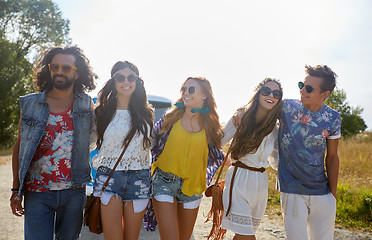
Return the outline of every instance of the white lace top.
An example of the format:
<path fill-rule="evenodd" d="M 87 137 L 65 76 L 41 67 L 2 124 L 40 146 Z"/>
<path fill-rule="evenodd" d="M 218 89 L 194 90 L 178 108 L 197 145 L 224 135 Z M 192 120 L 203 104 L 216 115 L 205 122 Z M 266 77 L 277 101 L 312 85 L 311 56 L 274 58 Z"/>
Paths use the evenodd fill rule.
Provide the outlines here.
<path fill-rule="evenodd" d="M 101 166 L 105 166 L 112 169 L 123 150 L 123 142 L 130 129 L 131 117 L 128 110 L 117 110 L 112 120 L 107 127 L 104 134 L 102 146 L 98 154 L 93 157 L 92 162 L 93 169 L 97 169 Z M 150 168 L 150 163 L 151 159 L 150 154 L 150 147 L 144 150 L 143 143 L 143 135 L 137 132 L 132 139 L 128 147 L 116 169 L 117 170 L 138 170 Z M 94 148 L 97 138 L 96 126 L 94 126 L 90 137 L 91 149 Z M 151 129 L 149 125 L 147 129 Z M 150 132 L 149 130 L 148 136 L 150 136 Z"/>
<path fill-rule="evenodd" d="M 261 144 L 255 153 L 247 154 L 239 159 L 242 162 L 246 165 L 251 167 L 260 168 L 262 167 L 267 168 L 269 165 L 276 170 L 278 169 L 278 157 L 279 159 L 278 150 L 278 125 L 273 130 L 269 135 L 264 138 Z M 223 146 L 229 142 L 233 137 L 236 131 L 236 127 L 232 122 L 231 118 L 224 128 L 224 136 L 221 141 L 221 145 Z M 233 162 L 235 161 L 233 158 Z"/>

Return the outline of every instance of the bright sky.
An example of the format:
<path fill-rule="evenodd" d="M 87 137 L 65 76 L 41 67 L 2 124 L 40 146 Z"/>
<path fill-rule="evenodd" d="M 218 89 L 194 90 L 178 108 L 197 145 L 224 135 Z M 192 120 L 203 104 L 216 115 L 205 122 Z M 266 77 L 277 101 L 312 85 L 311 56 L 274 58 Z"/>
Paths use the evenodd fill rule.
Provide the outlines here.
<path fill-rule="evenodd" d="M 92 95 L 96 94 L 110 76 L 111 67 L 117 60 L 127 60 L 136 64 L 145 83 L 147 93 L 166 97 L 174 101 L 179 98 L 179 89 L 188 76 L 204 76 L 211 82 L 221 120 L 226 122 L 238 107 L 248 102 L 256 85 L 266 77 L 280 78 L 283 86 L 285 98 L 299 98 L 297 83 L 305 78 L 304 65 L 328 64 L 338 75 L 338 87 L 345 90 L 349 104 L 354 107 L 359 106 L 364 108 L 362 115 L 369 129 L 372 129 L 372 16 L 372 0 L 314 0 L 310 1 L 296 0 L 245 0 L 241 1 L 203 0 L 147 0 L 122 1 L 118 0 L 54 0 L 63 12 L 63 17 L 70 20 L 70 36 L 75 44 L 83 49 L 99 77 L 97 90 Z"/>

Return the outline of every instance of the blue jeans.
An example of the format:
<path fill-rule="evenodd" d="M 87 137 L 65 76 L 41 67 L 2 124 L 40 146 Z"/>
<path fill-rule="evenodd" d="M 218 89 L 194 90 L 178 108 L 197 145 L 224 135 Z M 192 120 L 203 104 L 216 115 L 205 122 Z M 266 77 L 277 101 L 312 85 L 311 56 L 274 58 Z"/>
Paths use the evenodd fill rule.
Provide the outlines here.
<path fill-rule="evenodd" d="M 83 213 L 84 205 L 85 207 L 86 197 L 85 188 L 80 188 L 78 189 L 69 189 L 56 191 L 38 192 L 32 192 L 26 191 L 24 205 L 25 210 L 24 229 L 24 234 L 25 240 L 50 240 L 54 238 L 58 240 L 68 239 L 66 240 L 78 239 L 82 225 Z"/>

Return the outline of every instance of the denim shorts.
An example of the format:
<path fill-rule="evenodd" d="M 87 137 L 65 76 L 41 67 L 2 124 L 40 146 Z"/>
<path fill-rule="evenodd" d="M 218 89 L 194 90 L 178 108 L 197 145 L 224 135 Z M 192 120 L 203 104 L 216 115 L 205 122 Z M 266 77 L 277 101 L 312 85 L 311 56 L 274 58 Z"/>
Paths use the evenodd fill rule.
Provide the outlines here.
<path fill-rule="evenodd" d="M 150 173 L 149 169 L 145 169 L 141 170 L 116 170 L 110 179 L 108 184 L 103 193 L 107 195 L 114 195 L 118 197 L 123 201 L 130 201 L 140 199 L 150 199 Z M 94 196 L 99 195 L 111 171 L 111 169 L 105 166 L 101 166 L 97 169 L 97 173 L 95 177 L 94 188 Z"/>
<path fill-rule="evenodd" d="M 196 194 L 192 196 L 188 196 L 181 192 L 184 180 L 180 177 L 171 173 L 165 172 L 163 171 L 159 168 L 157 168 L 154 173 L 152 177 L 152 194 L 153 196 L 160 195 L 166 195 L 174 197 L 177 201 L 179 203 L 185 203 L 192 202 L 198 200 L 202 198 L 202 194 Z"/>

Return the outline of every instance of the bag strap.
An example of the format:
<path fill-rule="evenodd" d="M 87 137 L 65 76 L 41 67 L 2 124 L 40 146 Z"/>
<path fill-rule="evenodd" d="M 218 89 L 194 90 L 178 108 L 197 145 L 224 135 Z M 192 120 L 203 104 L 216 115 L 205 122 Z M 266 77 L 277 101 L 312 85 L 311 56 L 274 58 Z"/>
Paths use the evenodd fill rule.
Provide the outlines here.
<path fill-rule="evenodd" d="M 103 187 L 102 188 L 100 195 L 100 197 L 107 186 L 115 170 L 122 158 L 130 143 L 133 137 L 125 144 L 124 148 L 117 161 L 110 173 Z"/>
<path fill-rule="evenodd" d="M 227 217 L 229 213 L 231 208 L 232 198 L 232 192 L 235 178 L 238 167 L 239 166 L 235 165 L 234 168 L 233 174 L 231 180 L 229 192 L 229 202 L 228 207 L 226 211 L 226 215 Z"/>

